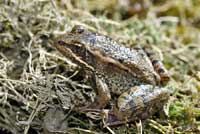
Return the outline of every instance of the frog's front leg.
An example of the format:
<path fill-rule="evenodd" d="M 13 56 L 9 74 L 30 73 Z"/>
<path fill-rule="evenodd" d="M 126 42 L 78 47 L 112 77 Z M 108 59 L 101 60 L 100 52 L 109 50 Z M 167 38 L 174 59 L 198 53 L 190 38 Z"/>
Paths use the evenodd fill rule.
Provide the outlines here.
<path fill-rule="evenodd" d="M 111 97 L 109 89 L 107 85 L 103 79 L 99 78 L 96 76 L 95 77 L 95 84 L 97 92 L 97 95 L 94 102 L 91 104 L 92 105 L 88 107 L 96 109 L 101 109 L 105 107 L 110 99 L 111 99 Z"/>
<path fill-rule="evenodd" d="M 105 125 L 115 125 L 122 124 L 126 122 L 128 122 L 140 119 L 144 119 L 163 108 L 164 103 L 168 100 L 169 94 L 169 92 L 164 88 L 156 87 L 152 85 L 142 85 L 140 86 L 136 86 L 132 88 L 120 95 L 117 101 L 117 103 L 113 108 L 112 110 L 106 111 L 105 109 Z"/>
<path fill-rule="evenodd" d="M 90 112 L 104 113 L 104 110 L 103 109 L 107 104 L 111 98 L 110 92 L 107 85 L 104 81 L 104 80 L 99 78 L 95 75 L 93 75 L 91 80 L 92 84 L 93 87 L 97 89 L 96 90 L 97 94 L 95 99 L 94 102 L 93 102 L 89 105 L 85 107 L 80 107 L 77 109 L 76 109 L 77 111 L 85 113 Z"/>

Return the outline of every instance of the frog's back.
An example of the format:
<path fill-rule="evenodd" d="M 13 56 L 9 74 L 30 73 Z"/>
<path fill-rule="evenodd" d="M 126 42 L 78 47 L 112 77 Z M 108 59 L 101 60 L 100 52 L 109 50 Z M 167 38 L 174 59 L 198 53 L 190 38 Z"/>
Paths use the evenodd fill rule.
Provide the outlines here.
<path fill-rule="evenodd" d="M 104 35 L 88 31 L 89 30 L 84 29 L 83 31 L 76 36 L 74 37 L 74 41 L 83 44 L 85 44 L 90 51 L 91 49 L 91 52 L 97 51 L 103 57 L 107 57 L 111 58 L 116 61 L 115 63 L 119 62 L 118 63 L 118 65 L 122 65 L 127 68 L 128 68 L 130 72 L 128 73 L 133 73 L 133 75 L 136 75 L 141 76 L 142 79 L 148 81 L 149 83 L 153 83 L 155 82 L 155 78 L 158 77 L 153 67 L 151 62 L 146 54 L 143 49 L 139 48 L 136 49 L 130 48 L 118 43 L 110 38 Z M 72 32 L 74 31 L 73 29 Z"/>
<path fill-rule="evenodd" d="M 95 74 L 97 77 L 105 82 L 112 93 L 119 95 L 124 92 L 128 90 L 132 87 L 136 85 L 140 85 L 143 84 L 143 80 L 142 82 L 137 76 L 134 76 L 125 70 L 119 68 L 111 64 L 104 64 L 97 62 L 95 62 L 96 69 Z"/>

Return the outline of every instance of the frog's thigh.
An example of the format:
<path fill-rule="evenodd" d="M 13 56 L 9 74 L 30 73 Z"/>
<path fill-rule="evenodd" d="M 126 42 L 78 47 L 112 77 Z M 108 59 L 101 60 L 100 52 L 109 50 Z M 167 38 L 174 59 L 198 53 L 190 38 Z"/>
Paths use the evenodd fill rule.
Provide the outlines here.
<path fill-rule="evenodd" d="M 117 105 L 119 112 L 124 112 L 128 113 L 131 111 L 136 111 L 136 113 L 138 109 L 142 110 L 143 109 L 150 109 L 154 104 L 157 105 L 157 104 L 161 105 L 156 107 L 160 107 L 162 106 L 164 101 L 168 99 L 169 95 L 168 91 L 164 88 L 156 87 L 152 85 L 142 85 L 140 86 L 136 86 L 131 88 L 127 91 L 120 95 L 117 102 Z"/>
<path fill-rule="evenodd" d="M 97 96 L 94 103 L 92 105 L 93 108 L 97 109 L 104 108 L 110 99 L 111 97 L 110 92 L 107 85 L 103 80 L 98 78 L 99 77 L 95 77 L 96 85 L 97 92 Z"/>

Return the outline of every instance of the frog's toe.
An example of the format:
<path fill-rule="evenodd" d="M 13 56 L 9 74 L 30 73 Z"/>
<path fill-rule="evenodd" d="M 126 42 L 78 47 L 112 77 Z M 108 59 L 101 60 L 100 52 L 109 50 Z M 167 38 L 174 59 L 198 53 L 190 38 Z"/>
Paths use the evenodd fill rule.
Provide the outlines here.
<path fill-rule="evenodd" d="M 103 110 L 103 127 L 112 126 L 116 126 L 122 124 L 124 124 L 128 122 L 128 120 L 120 120 L 112 111 L 108 110 Z"/>
<path fill-rule="evenodd" d="M 86 116 L 90 118 L 95 120 L 99 120 L 103 118 L 102 117 L 103 110 L 99 109 L 90 108 L 84 107 L 85 108 L 78 109 L 78 112 L 85 114 Z"/>

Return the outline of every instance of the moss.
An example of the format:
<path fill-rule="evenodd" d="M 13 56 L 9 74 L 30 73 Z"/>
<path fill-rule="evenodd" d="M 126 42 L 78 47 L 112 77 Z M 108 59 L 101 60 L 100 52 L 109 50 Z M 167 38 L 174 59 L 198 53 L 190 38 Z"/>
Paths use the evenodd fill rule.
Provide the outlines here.
<path fill-rule="evenodd" d="M 199 87 L 200 83 L 199 78 L 200 65 L 199 28 L 199 13 L 200 5 L 194 0 L 183 2 L 180 0 L 155 2 L 140 1 L 122 5 L 115 0 L 102 4 L 97 0 L 98 2 L 84 0 L 80 8 L 79 0 L 71 2 L 69 1 L 52 1 L 42 0 L 38 1 L 20 0 L 4 0 L 0 2 L 0 108 L 0 127 L 2 132 L 21 133 L 42 132 L 42 124 L 45 113 L 49 107 L 61 106 L 66 114 L 66 119 L 68 123 L 67 130 L 73 133 L 138 133 L 142 131 L 146 133 L 195 133 L 199 131 L 200 113 L 200 93 Z M 91 30 L 105 34 L 123 43 L 127 44 L 131 47 L 135 45 L 151 45 L 154 50 L 160 56 L 172 77 L 167 87 L 172 91 L 170 99 L 166 106 L 164 115 L 157 114 L 146 121 L 132 123 L 108 129 L 100 127 L 102 121 L 89 118 L 84 114 L 67 111 L 68 108 L 76 107 L 72 100 L 83 102 L 82 96 L 76 93 L 80 91 L 85 92 L 85 95 L 94 94 L 91 89 L 89 82 L 85 82 L 77 71 L 77 66 L 73 64 L 70 60 L 64 57 L 50 46 L 50 42 L 56 37 L 68 31 L 76 24 L 82 25 Z M 94 95 L 90 95 L 90 99 L 94 99 Z M 97 116 L 90 115 L 92 118 Z M 65 100 L 61 100 L 62 96 Z"/>

